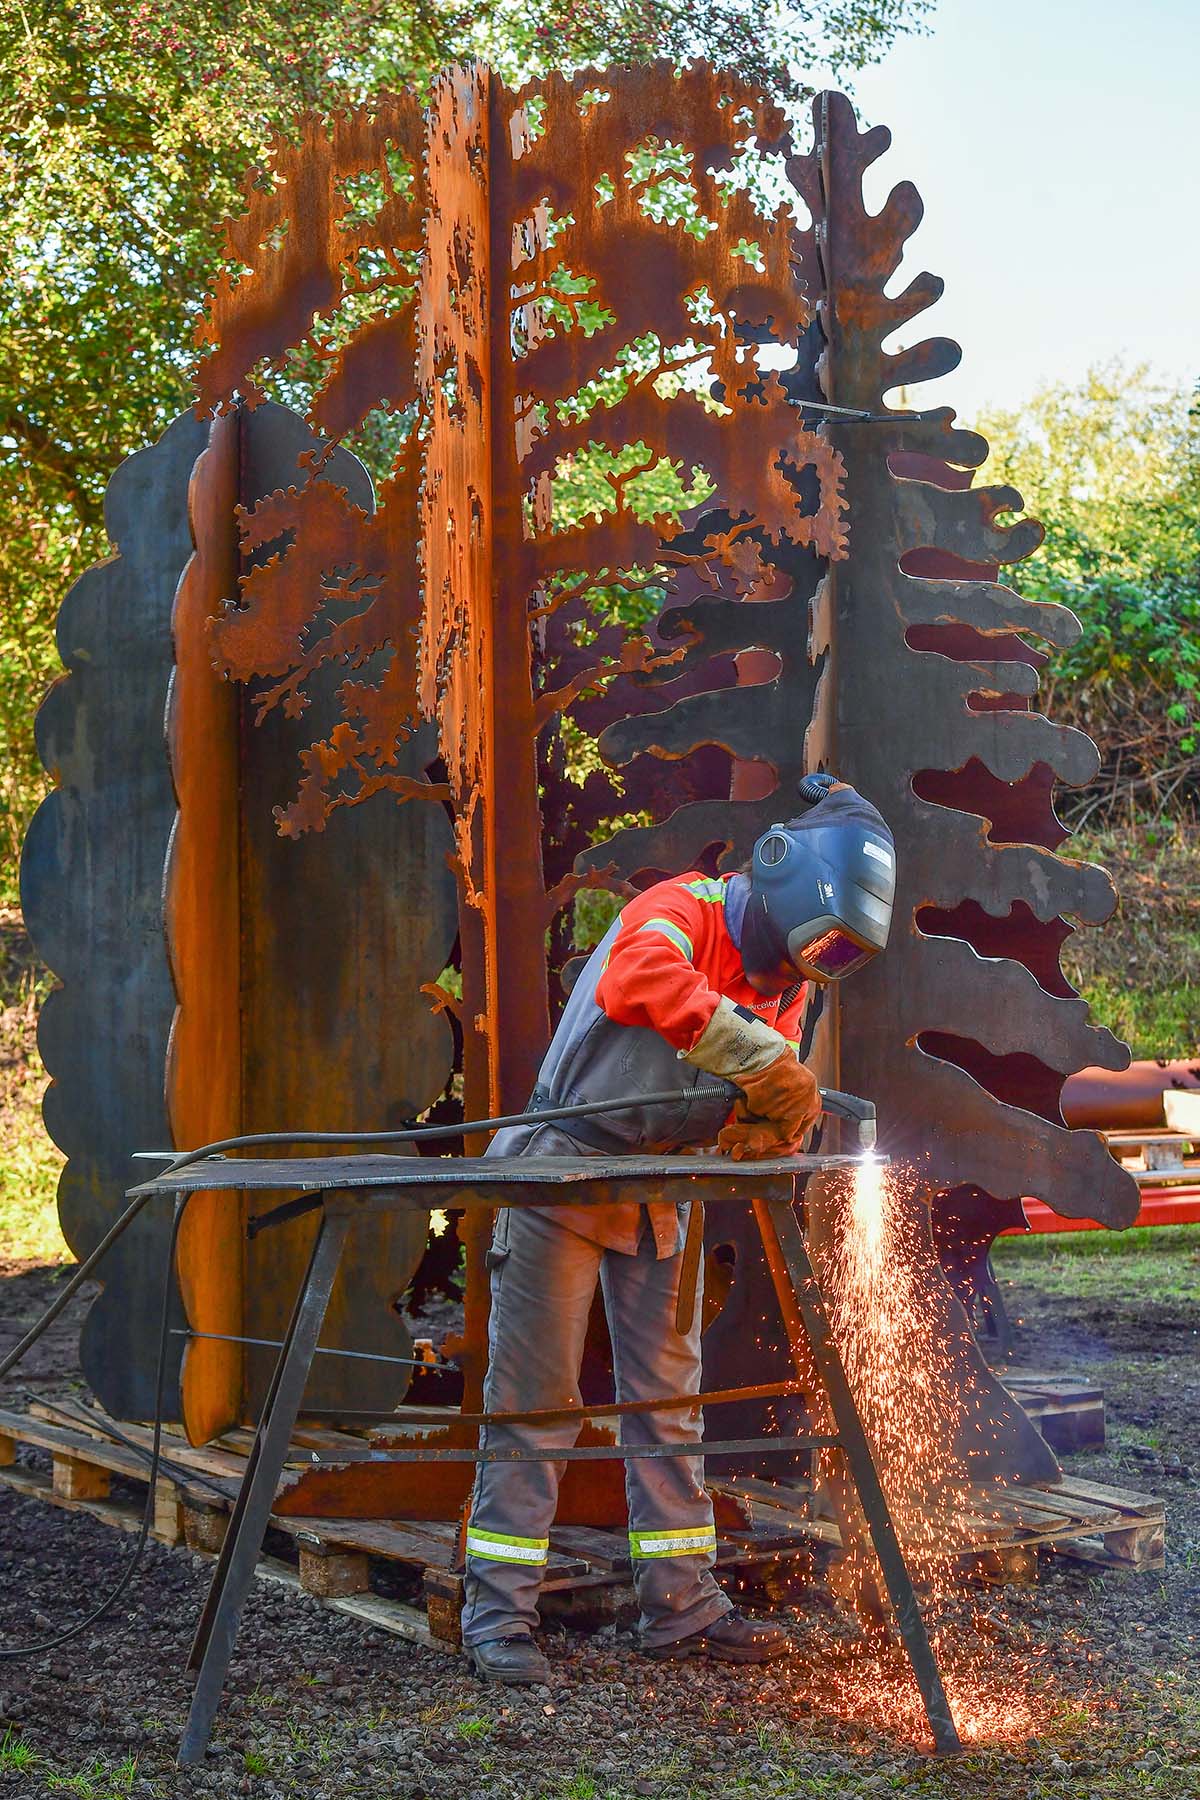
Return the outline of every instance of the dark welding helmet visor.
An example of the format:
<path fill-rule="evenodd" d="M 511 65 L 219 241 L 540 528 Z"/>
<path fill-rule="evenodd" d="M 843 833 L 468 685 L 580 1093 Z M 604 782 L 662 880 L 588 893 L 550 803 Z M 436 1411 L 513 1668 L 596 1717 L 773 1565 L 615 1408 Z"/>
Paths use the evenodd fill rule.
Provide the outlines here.
<path fill-rule="evenodd" d="M 755 843 L 750 870 L 751 892 L 742 926 L 741 955 L 748 973 L 774 978 L 785 968 L 823 984 L 844 979 L 883 950 L 888 940 L 895 890 L 895 851 L 891 832 L 876 809 L 851 787 L 824 793 L 805 816 L 772 827 Z"/>

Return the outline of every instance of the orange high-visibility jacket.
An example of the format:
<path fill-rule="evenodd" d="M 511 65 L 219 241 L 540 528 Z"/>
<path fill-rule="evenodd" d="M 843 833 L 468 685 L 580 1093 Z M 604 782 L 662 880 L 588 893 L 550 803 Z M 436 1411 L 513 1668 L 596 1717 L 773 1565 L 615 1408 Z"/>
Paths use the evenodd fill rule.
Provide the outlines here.
<path fill-rule="evenodd" d="M 763 998 L 748 984 L 735 939 L 750 884 L 745 876 L 710 877 L 691 871 L 653 886 L 627 903 L 591 956 L 575 984 L 539 1074 L 534 1100 L 539 1107 L 667 1091 L 679 1099 L 582 1120 L 565 1120 L 558 1128 L 584 1146 L 617 1155 L 645 1149 L 661 1152 L 714 1141 L 739 1091 L 681 1060 L 678 1053 L 695 1047 L 723 995 L 748 1009 L 797 1047 L 808 988 L 800 982 L 780 998 Z M 635 1251 L 641 1226 L 640 1208 L 631 1202 L 602 1208 L 564 1207 L 551 1209 L 558 1220 L 589 1240 L 628 1253 Z M 674 1205 L 653 1205 L 648 1209 L 660 1258 L 676 1252 L 682 1223 Z"/>

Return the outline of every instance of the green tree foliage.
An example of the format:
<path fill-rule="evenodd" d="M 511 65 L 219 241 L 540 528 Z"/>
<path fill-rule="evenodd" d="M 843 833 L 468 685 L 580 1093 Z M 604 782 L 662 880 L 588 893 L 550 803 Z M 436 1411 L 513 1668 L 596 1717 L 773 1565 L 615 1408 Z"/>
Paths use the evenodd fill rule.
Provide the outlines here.
<path fill-rule="evenodd" d="M 1009 574 L 1026 595 L 1067 604 L 1085 627 L 1079 644 L 1055 655 L 1045 674 L 1043 693 L 1048 710 L 1089 732 L 1101 748 L 1103 767 L 1097 782 L 1074 800 L 1064 795 L 1066 813 L 1081 822 L 1194 807 L 1200 787 L 1200 409 L 1193 394 L 1156 384 L 1147 369 L 1113 362 L 1093 368 L 1080 385 L 1043 387 L 1021 411 L 995 413 L 980 422 L 993 447 L 984 479 L 1008 481 L 1020 491 L 1030 512 L 1046 524 L 1046 541 L 1038 554 Z"/>
<path fill-rule="evenodd" d="M 236 203 L 238 181 L 270 135 L 309 107 L 327 110 L 411 80 L 419 86 L 449 60 L 481 55 L 513 80 L 558 65 L 706 55 L 797 99 L 803 91 L 793 72 L 823 63 L 838 78 L 879 58 L 896 36 L 917 26 L 930 0 L 795 0 L 782 11 L 769 0 L 665 0 L 646 8 L 618 0 L 342 0 L 10 0 L 0 10 L 0 256 L 6 273 L 0 296 L 0 862 L 11 891 L 17 847 L 42 785 L 32 738 L 32 711 L 57 665 L 52 636 L 53 618 L 68 579 L 105 551 L 101 502 L 105 481 L 120 458 L 153 438 L 187 403 L 194 310 L 218 263 L 218 220 Z"/>

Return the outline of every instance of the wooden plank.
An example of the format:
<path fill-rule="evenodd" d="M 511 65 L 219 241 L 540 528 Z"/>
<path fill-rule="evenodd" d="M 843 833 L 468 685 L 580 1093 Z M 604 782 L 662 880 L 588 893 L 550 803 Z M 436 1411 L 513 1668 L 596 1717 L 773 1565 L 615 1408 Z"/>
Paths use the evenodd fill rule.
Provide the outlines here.
<path fill-rule="evenodd" d="M 1081 1517 L 1078 1513 L 1066 1514 L 1060 1511 L 1056 1514 L 1047 1512 L 1008 1515 L 1000 1522 L 1000 1530 L 980 1534 L 980 1539 L 998 1547 L 1004 1544 L 1033 1543 L 1061 1536 L 1099 1529 L 1116 1517 L 1110 1513 L 1100 1513 Z M 969 1522 L 962 1548 L 968 1551 L 976 1538 L 976 1527 Z"/>
<path fill-rule="evenodd" d="M 1119 1511 L 1128 1511 L 1140 1518 L 1159 1520 L 1165 1517 L 1165 1503 L 1158 1498 L 1106 1484 L 1097 1483 L 1072 1474 L 1063 1477 L 1062 1490 L 1067 1497 L 1104 1504 Z"/>
<path fill-rule="evenodd" d="M 16 1460 L 17 1441 L 15 1437 L 0 1431 L 0 1467 L 7 1467 L 12 1465 Z"/>
<path fill-rule="evenodd" d="M 149 1472 L 148 1462 L 141 1455 L 81 1428 L 77 1430 L 49 1423 L 38 1417 L 32 1411 L 28 1414 L 0 1413 L 0 1426 L 10 1430 L 17 1440 L 33 1447 L 74 1456 L 97 1467 L 145 1482 Z M 238 1481 L 224 1483 L 227 1499 L 236 1497 Z M 132 1426 L 126 1434 L 139 1440 L 139 1429 Z M 172 1451 L 168 1451 L 164 1440 L 164 1453 L 171 1461 Z M 173 1447 L 183 1440 L 172 1440 Z M 150 1434 L 145 1434 L 148 1448 Z"/>
<path fill-rule="evenodd" d="M 627 1538 L 613 1532 L 607 1532 L 585 1527 L 569 1526 L 565 1527 L 551 1527 L 550 1542 L 552 1549 L 570 1557 L 581 1558 L 593 1569 L 627 1571 L 632 1567 Z"/>
<path fill-rule="evenodd" d="M 293 1428 L 288 1460 L 308 1465 L 312 1458 L 304 1452 L 317 1451 L 327 1458 L 344 1452 L 352 1459 L 360 1458 L 370 1447 L 365 1436 L 313 1426 L 307 1426 L 300 1422 Z M 216 1442 L 217 1447 L 229 1454 L 244 1460 L 248 1457 L 255 1435 L 252 1429 L 241 1427 L 223 1434 Z"/>
<path fill-rule="evenodd" d="M 763 1479 L 751 1477 L 722 1477 L 708 1482 L 711 1491 L 725 1493 L 738 1500 L 745 1500 L 799 1514 L 804 1513 L 811 1500 L 811 1485 L 774 1484 Z"/>
<path fill-rule="evenodd" d="M 1022 1405 L 1026 1395 L 1072 1405 L 1081 1400 L 1103 1402 L 1103 1389 L 1092 1382 L 1055 1373 L 1010 1368 L 1002 1373 L 1003 1384 L 1012 1394 L 1022 1396 Z"/>
<path fill-rule="evenodd" d="M 342 1596 L 312 1596 L 330 1610 L 355 1618 L 368 1625 L 434 1650 L 449 1651 L 453 1646 L 433 1636 L 425 1617 L 416 1609 L 397 1601 L 370 1593 Z M 296 1593 L 304 1592 L 297 1571 L 278 1559 L 265 1557 L 256 1565 L 255 1574 L 258 1579 Z"/>
<path fill-rule="evenodd" d="M 568 1596 L 574 1592 L 588 1593 L 618 1586 L 631 1587 L 629 1571 L 614 1570 L 610 1571 L 599 1571 L 582 1576 L 574 1576 L 560 1579 L 548 1578 L 541 1583 L 540 1594 L 555 1594 Z"/>
<path fill-rule="evenodd" d="M 236 1486 L 240 1485 L 247 1466 L 247 1454 L 219 1447 L 226 1441 L 223 1437 L 210 1444 L 193 1445 L 174 1428 L 163 1430 L 163 1454 L 181 1466 L 231 1481 Z M 144 1424 L 122 1424 L 120 1428 L 124 1434 L 149 1448 L 153 1440 L 152 1427 Z M 306 1468 L 311 1467 L 311 1457 L 302 1450 L 293 1450 L 285 1460 L 285 1467 L 299 1466 Z M 253 1434 L 247 1433 L 247 1452 Z"/>
<path fill-rule="evenodd" d="M 732 1561 L 743 1555 L 753 1556 L 799 1552 L 827 1541 L 813 1529 L 814 1521 L 797 1520 L 777 1524 L 771 1527 L 760 1527 L 748 1533 L 735 1532 L 722 1534 L 718 1545 L 729 1545 Z"/>
<path fill-rule="evenodd" d="M 300 1541 L 319 1546 L 362 1552 L 417 1566 L 450 1570 L 454 1559 L 454 1546 L 417 1528 L 409 1531 L 399 1524 L 388 1521 L 369 1521 L 281 1516 L 272 1518 L 272 1528 L 281 1530 Z"/>
<path fill-rule="evenodd" d="M 66 1511 L 87 1513 L 104 1523 L 129 1532 L 141 1530 L 142 1508 L 133 1501 L 105 1499 L 75 1499 L 56 1492 L 49 1473 L 16 1465 L 0 1470 L 0 1483 L 25 1497 L 39 1499 Z"/>
<path fill-rule="evenodd" d="M 1197 1123 L 1192 1131 L 1183 1126 L 1164 1129 L 1156 1127 L 1143 1130 L 1126 1130 L 1102 1133 L 1108 1146 L 1118 1150 L 1141 1147 L 1147 1145 L 1161 1145 L 1181 1147 L 1190 1144 L 1194 1137 L 1200 1136 L 1200 1105 L 1197 1111 Z M 1200 1104 L 1200 1091 L 1180 1096 Z"/>
<path fill-rule="evenodd" d="M 1157 1522 L 1147 1526 L 1107 1533 L 1094 1539 L 1083 1537 L 1056 1542 L 1053 1546 L 1055 1553 L 1072 1560 L 1124 1571 L 1161 1568 L 1165 1560 L 1165 1527 Z"/>
<path fill-rule="evenodd" d="M 1104 1516 L 1112 1512 L 1112 1506 L 1099 1495 L 1093 1497 L 1069 1492 L 1065 1483 L 1051 1488 L 1016 1486 L 974 1489 L 962 1507 L 963 1512 L 977 1512 L 985 1516 L 991 1514 L 1039 1523 L 1047 1516 L 1083 1522 L 1093 1516 Z"/>

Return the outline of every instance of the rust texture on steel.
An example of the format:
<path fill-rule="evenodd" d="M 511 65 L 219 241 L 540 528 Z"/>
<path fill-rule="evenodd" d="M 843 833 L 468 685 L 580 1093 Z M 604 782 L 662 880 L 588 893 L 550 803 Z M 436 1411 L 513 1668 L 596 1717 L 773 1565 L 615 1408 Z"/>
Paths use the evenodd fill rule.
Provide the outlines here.
<path fill-rule="evenodd" d="M 364 1023 L 390 995 L 418 990 L 444 967 L 453 943 L 453 882 L 445 860 L 453 838 L 441 808 L 352 809 L 331 818 L 325 836 L 279 834 L 270 803 L 316 727 L 334 728 L 341 711 L 341 677 L 330 664 L 313 673 L 302 719 L 275 707 L 256 726 L 254 701 L 213 669 L 209 622 L 231 592 L 270 588 L 276 577 L 271 547 L 238 530 L 238 523 L 317 451 L 317 440 L 297 414 L 272 402 L 220 414 L 192 479 L 191 514 L 197 549 L 180 586 L 174 621 L 176 665 L 168 714 L 169 744 L 179 810 L 165 882 L 167 932 L 178 999 L 167 1070 L 167 1098 L 174 1142 L 193 1145 L 265 1120 L 270 1128 L 349 1129 L 402 1121 L 437 1099 L 451 1071 L 453 1039 L 447 1021 L 420 1004 L 400 1028 L 364 1041 Z M 189 1321 L 198 1332 L 276 1338 L 287 1325 L 288 1289 L 306 1266 L 313 1226 L 308 1220 L 271 1239 L 244 1234 L 256 1197 L 207 1196 L 189 1207 L 180 1240 L 179 1269 Z M 376 1221 L 346 1252 L 329 1306 L 328 1342 L 402 1357 L 410 1353 L 409 1331 L 396 1305 L 421 1261 L 428 1236 L 423 1222 L 399 1216 Z M 181 1413 L 190 1435 L 205 1440 L 251 1411 L 270 1369 L 267 1357 L 212 1338 L 195 1338 L 185 1358 Z M 325 454 L 311 484 L 320 505 L 324 490 L 371 522 L 375 503 L 366 469 L 346 450 Z M 355 1395 L 369 1388 L 377 1405 L 395 1403 L 406 1377 L 381 1365 L 356 1370 Z M 405 743 L 396 761 L 416 784 L 433 748 L 428 730 Z M 336 1406 L 343 1398 L 344 1374 L 330 1376 L 323 1360 L 313 1375 L 311 1404 Z M 327 591 L 309 624 L 314 637 L 339 629 L 341 590 Z"/>
<path fill-rule="evenodd" d="M 654 66 L 597 79 L 549 79 L 516 97 L 482 67 L 452 70 L 435 83 L 425 115 L 389 100 L 327 128 L 315 119 L 247 185 L 248 212 L 230 227 L 228 250 L 241 266 L 212 295 L 199 378 L 202 407 L 256 399 L 254 370 L 303 347 L 322 371 L 308 418 L 330 447 L 374 410 L 398 432 L 396 461 L 379 494 L 385 534 L 330 496 L 312 497 L 324 450 L 241 520 L 246 547 L 277 543 L 278 553 L 213 622 L 213 652 L 223 672 L 253 686 L 261 717 L 280 707 L 299 717 L 315 670 L 385 657 L 379 679 L 344 681 L 339 723 L 305 750 L 297 796 L 278 813 L 285 833 L 322 830 L 331 814 L 386 789 L 401 799 L 448 800 L 454 824 L 463 998 L 431 997 L 462 1016 L 464 1101 L 468 1115 L 522 1106 L 549 1038 L 551 977 L 542 941 L 550 928 L 561 960 L 574 896 L 582 886 L 632 891 L 610 868 L 571 870 L 568 857 L 601 833 L 603 818 L 651 804 L 672 812 L 679 782 L 646 772 L 568 793 L 557 754 L 567 730 L 593 738 L 606 720 L 659 703 L 645 679 L 663 668 L 701 690 L 714 649 L 690 655 L 701 628 L 678 606 L 655 642 L 620 613 L 653 619 L 668 593 L 692 600 L 722 640 L 716 686 L 729 685 L 736 651 L 759 640 L 737 626 L 737 601 L 790 591 L 774 560 L 846 554 L 841 456 L 795 412 L 783 380 L 754 359 L 751 336 L 792 347 L 813 316 L 798 263 L 807 252 L 786 206 L 753 204 L 746 164 L 781 166 L 787 128 L 776 107 L 709 68 Z M 482 1376 L 481 1224 L 470 1226 L 465 1364 L 475 1392 Z M 396 772 L 396 756 L 423 718 L 438 722 L 441 780 L 424 785 Z M 721 804 L 728 791 L 729 745 L 685 773 Z M 340 626 L 313 641 L 310 617 L 327 592 L 342 606 Z M 573 487 L 583 463 L 596 490 L 583 505 Z M 295 209 L 319 188 L 314 231 Z M 671 510 L 660 496 L 673 481 L 685 501 Z M 787 646 L 803 662 L 802 627 Z M 294 304 L 301 279 L 313 309 Z"/>
<path fill-rule="evenodd" d="M 180 580 L 171 623 L 175 662 L 167 714 L 167 746 L 178 809 L 165 871 L 166 927 L 177 1001 L 168 1051 L 165 1088 L 172 1143 L 210 1142 L 242 1130 L 242 1033 L 238 949 L 241 932 L 238 843 L 240 778 L 236 691 L 219 681 L 206 654 L 205 621 L 239 573 L 235 511 L 239 497 L 239 418 L 235 412 L 215 421 L 207 446 L 195 464 L 188 490 L 189 524 L 196 548 Z M 177 1261 L 187 1316 L 204 1332 L 231 1334 L 244 1328 L 243 1206 L 235 1196 L 206 1192 L 193 1197 L 180 1224 Z M 187 1347 L 182 1374 L 181 1412 L 194 1443 L 220 1434 L 242 1411 L 241 1353 L 228 1344 L 205 1339 Z"/>

